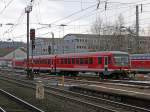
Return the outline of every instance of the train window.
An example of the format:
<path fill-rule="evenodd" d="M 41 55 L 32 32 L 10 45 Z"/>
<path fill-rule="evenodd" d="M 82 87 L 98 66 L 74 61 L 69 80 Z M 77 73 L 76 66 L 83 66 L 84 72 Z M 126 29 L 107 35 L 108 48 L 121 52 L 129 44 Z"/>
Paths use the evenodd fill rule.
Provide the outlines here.
<path fill-rule="evenodd" d="M 61 59 L 61 64 L 65 64 L 63 62 L 63 59 Z"/>
<path fill-rule="evenodd" d="M 84 63 L 83 60 L 84 62 L 83 58 L 80 58 L 80 64 L 84 64 Z"/>
<path fill-rule="evenodd" d="M 84 64 L 88 64 L 88 58 L 85 58 L 84 60 Z"/>
<path fill-rule="evenodd" d="M 67 58 L 63 60 L 65 60 L 64 64 L 67 64 L 67 59 Z"/>
<path fill-rule="evenodd" d="M 76 64 L 79 64 L 79 58 L 76 58 Z"/>
<path fill-rule="evenodd" d="M 68 64 L 71 64 L 71 61 L 69 57 L 68 60 Z"/>
<path fill-rule="evenodd" d="M 42 64 L 42 60 L 41 59 L 39 60 L 40 64 Z"/>
<path fill-rule="evenodd" d="M 33 63 L 36 64 L 35 60 L 33 60 Z"/>
<path fill-rule="evenodd" d="M 38 64 L 38 60 L 34 60 L 35 64 Z"/>
<path fill-rule="evenodd" d="M 39 65 L 39 60 L 35 60 L 37 65 L 38 63 Z"/>
<path fill-rule="evenodd" d="M 98 57 L 98 64 L 102 64 L 102 57 Z"/>
<path fill-rule="evenodd" d="M 44 64 L 47 64 L 47 59 L 44 59 Z"/>
<path fill-rule="evenodd" d="M 90 56 L 89 60 L 89 64 L 93 64 L 93 60 Z"/>
<path fill-rule="evenodd" d="M 45 60 L 43 58 L 42 63 L 43 64 L 45 64 Z"/>
<path fill-rule="evenodd" d="M 75 60 L 76 59 L 72 58 L 72 64 L 75 64 Z"/>
<path fill-rule="evenodd" d="M 58 59 L 56 59 L 56 63 L 59 64 L 60 64 L 60 60 Z"/>
<path fill-rule="evenodd" d="M 48 59 L 48 64 L 51 64 L 51 59 Z"/>

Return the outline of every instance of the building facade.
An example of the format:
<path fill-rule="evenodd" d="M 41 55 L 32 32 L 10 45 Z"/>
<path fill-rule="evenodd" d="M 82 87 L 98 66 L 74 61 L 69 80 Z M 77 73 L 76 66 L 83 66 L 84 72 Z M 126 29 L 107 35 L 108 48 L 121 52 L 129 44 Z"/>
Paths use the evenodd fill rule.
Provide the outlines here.
<path fill-rule="evenodd" d="M 10 41 L 0 41 L 0 48 L 12 48 L 16 49 L 22 47 L 26 48 L 26 43 L 22 42 Z"/>
<path fill-rule="evenodd" d="M 36 38 L 35 43 L 35 48 L 33 51 L 33 55 L 43 55 L 54 54 L 73 53 L 86 52 L 105 51 L 122 51 L 132 53 L 149 53 L 150 51 L 150 37 L 148 36 L 139 36 L 138 41 L 136 36 L 128 35 L 102 35 L 84 34 L 68 34 L 61 38 Z M 31 47 L 30 45 L 30 55 L 32 54 Z M 137 42 L 139 42 L 139 46 L 136 45 L 138 45 Z"/>
<path fill-rule="evenodd" d="M 135 37 L 137 36 L 127 35 L 101 35 L 83 34 L 69 34 L 65 36 L 64 37 L 64 49 L 65 53 L 82 52 L 87 52 L 104 51 L 123 51 L 131 53 L 149 53 L 150 51 L 150 37 L 148 36 L 139 36 L 139 38 Z M 137 43 L 138 42 L 139 42 L 139 47 Z M 138 41 L 136 40 L 138 39 Z"/>
<path fill-rule="evenodd" d="M 62 54 L 63 52 L 63 46 L 62 48 L 63 44 L 63 39 L 59 38 L 53 38 L 55 39 L 49 38 L 36 38 L 35 41 L 35 49 L 33 51 L 33 55 L 41 55 L 56 54 Z M 30 56 L 32 53 L 31 48 L 31 44 L 30 47 Z"/>

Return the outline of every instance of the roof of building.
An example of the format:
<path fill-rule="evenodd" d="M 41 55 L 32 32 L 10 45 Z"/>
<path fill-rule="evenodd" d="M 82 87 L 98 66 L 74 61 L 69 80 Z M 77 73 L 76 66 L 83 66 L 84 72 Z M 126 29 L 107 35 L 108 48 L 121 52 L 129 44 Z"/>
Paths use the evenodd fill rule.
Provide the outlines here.
<path fill-rule="evenodd" d="M 0 48 L 0 57 L 2 57 L 10 53 L 16 49 L 12 48 Z"/>
<path fill-rule="evenodd" d="M 80 38 L 80 37 L 85 38 L 85 37 L 88 38 L 95 37 L 99 37 L 99 35 L 95 34 L 68 34 L 64 36 L 64 37 L 73 35 Z"/>
<path fill-rule="evenodd" d="M 40 39 L 47 42 L 52 40 L 52 38 L 37 38 L 35 39 Z M 57 40 L 62 40 L 62 38 L 54 38 L 55 42 Z"/>
<path fill-rule="evenodd" d="M 111 37 L 116 35 L 104 35 L 94 34 L 68 34 L 64 36 L 65 39 L 66 36 L 70 36 L 73 35 L 79 38 L 93 38 L 106 37 Z M 129 36 L 127 35 L 117 35 L 118 36 Z M 138 36 L 141 37 L 150 37 L 150 36 Z"/>
<path fill-rule="evenodd" d="M 17 49 L 13 48 L 0 48 L 0 57 L 3 57 Z M 25 49 L 21 47 L 22 48 L 18 48 L 21 50 L 25 52 L 26 52 L 26 49 Z"/>

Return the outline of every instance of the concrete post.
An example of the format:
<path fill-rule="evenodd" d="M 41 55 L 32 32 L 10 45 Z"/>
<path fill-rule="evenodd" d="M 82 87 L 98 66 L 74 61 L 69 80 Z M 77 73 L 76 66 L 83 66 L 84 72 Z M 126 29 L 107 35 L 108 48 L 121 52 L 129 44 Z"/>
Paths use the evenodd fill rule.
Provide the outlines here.
<path fill-rule="evenodd" d="M 44 83 L 43 85 L 42 81 L 38 81 L 36 84 L 36 99 L 42 100 L 43 98 L 44 100 Z"/>

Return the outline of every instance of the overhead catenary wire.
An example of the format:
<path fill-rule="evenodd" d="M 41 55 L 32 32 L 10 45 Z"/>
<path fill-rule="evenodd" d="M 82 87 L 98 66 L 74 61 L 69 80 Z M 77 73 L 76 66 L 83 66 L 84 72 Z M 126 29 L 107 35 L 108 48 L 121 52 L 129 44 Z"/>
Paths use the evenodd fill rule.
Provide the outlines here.
<path fill-rule="evenodd" d="M 68 24 L 68 23 L 67 22 L 67 24 Z M 46 27 L 45 26 L 45 28 L 46 28 Z"/>
<path fill-rule="evenodd" d="M 12 25 L 10 28 L 5 31 L 4 30 L 3 36 L 7 33 L 9 33 L 13 31 L 16 27 L 17 26 L 23 21 L 25 15 L 24 11 L 22 11 L 18 19 L 17 18 L 17 23 Z"/>
<path fill-rule="evenodd" d="M 83 17 L 83 18 L 83 19 L 86 18 L 89 16 L 90 18 L 90 14 L 91 15 L 96 13 L 85 14 L 83 15 L 87 17 L 85 17 L 84 18 L 80 13 L 77 14 L 82 17 L 81 17 L 77 17 L 76 14 L 65 19 L 62 18 L 63 20 L 58 21 L 53 24 L 52 27 L 56 27 L 57 26 L 59 22 L 64 21 L 66 21 L 63 23 L 70 24 L 76 21 L 74 21 L 74 20 L 78 21 L 79 19 L 79 21 L 82 20 L 82 18 Z M 139 3 L 137 2 L 126 3 L 120 2 L 121 3 L 117 2 L 119 3 L 115 2 L 109 2 L 108 0 L 108 4 L 107 11 L 108 11 L 112 10 L 114 6 L 112 5 L 115 4 L 122 4 L 123 7 L 126 7 L 133 6 L 134 8 L 135 4 L 140 4 L 140 2 L 141 2 L 145 1 L 144 2 L 149 0 L 139 0 Z M 68 18 L 72 18 L 74 15 L 76 18 L 77 19 L 70 20 L 68 23 L 67 20 Z M 144 6 L 149 5 L 149 3 L 141 3 L 143 4 L 143 8 L 144 10 Z M 39 17 L 37 23 L 38 25 L 39 21 L 41 21 Z M 104 2 L 102 6 L 102 3 L 101 5 L 104 10 Z M 45 28 L 49 28 L 49 26 L 45 26 Z M 91 8 L 94 8 L 96 9 L 96 4 L 94 7 Z M 111 17 L 112 16 L 108 16 L 107 14 L 107 18 Z M 143 11 L 143 13 L 147 13 L 145 12 Z M 99 11 L 102 13 L 104 12 Z M 93 11 L 92 9 L 91 13 Z M 40 15 L 40 13 L 37 14 Z M 38 16 L 41 17 L 43 16 Z M 121 7 L 120 5 L 119 7 Z M 38 7 L 37 9 L 39 9 Z M 140 24 L 142 24 L 141 22 Z"/>
<path fill-rule="evenodd" d="M 6 2 L 4 2 L 5 4 L 5 6 L 0 12 L 1 15 L 5 10 L 8 6 L 9 8 L 9 5 L 15 0 L 10 0 L 6 5 Z"/>

